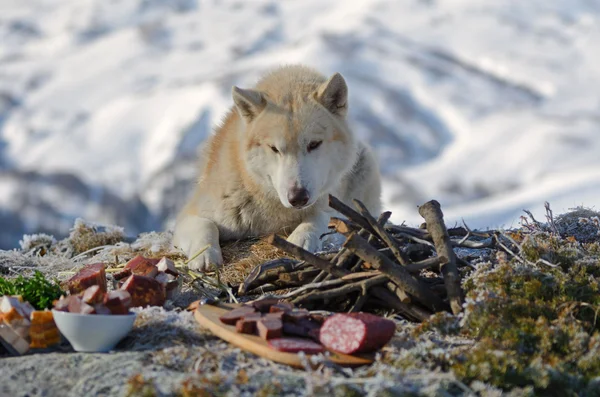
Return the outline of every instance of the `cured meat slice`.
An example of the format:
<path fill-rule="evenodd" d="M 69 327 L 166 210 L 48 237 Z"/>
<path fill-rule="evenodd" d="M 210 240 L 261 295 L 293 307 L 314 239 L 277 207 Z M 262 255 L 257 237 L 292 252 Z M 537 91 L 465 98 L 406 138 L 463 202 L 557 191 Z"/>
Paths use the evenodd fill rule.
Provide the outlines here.
<path fill-rule="evenodd" d="M 284 321 L 292 322 L 295 323 L 299 321 L 308 319 L 310 317 L 310 313 L 305 309 L 295 309 L 295 310 L 288 312 L 284 312 L 284 318 L 283 316 Z"/>
<path fill-rule="evenodd" d="M 323 324 L 326 318 L 327 317 L 321 314 L 311 313 L 310 315 L 310 319 L 320 324 Z"/>
<path fill-rule="evenodd" d="M 102 263 L 98 263 L 94 264 L 88 265 L 83 268 L 66 282 L 69 292 L 74 295 L 84 291 L 84 290 L 93 285 L 98 285 L 103 292 L 107 292 L 107 286 L 105 270 L 105 265 Z"/>
<path fill-rule="evenodd" d="M 176 276 L 173 276 L 172 274 L 161 271 L 159 271 L 155 277 L 155 279 L 165 286 L 166 293 L 168 300 L 172 298 L 178 289 L 179 283 Z"/>
<path fill-rule="evenodd" d="M 128 307 L 124 305 L 123 301 L 117 297 L 113 297 L 106 300 L 103 305 L 108 310 L 110 314 L 117 315 L 123 315 L 128 314 Z M 106 314 L 102 312 L 97 311 L 97 314 Z"/>
<path fill-rule="evenodd" d="M 12 328 L 9 325 L 0 323 L 0 336 L 20 354 L 26 353 L 29 349 L 29 344 L 25 338 L 23 337 Z"/>
<path fill-rule="evenodd" d="M 138 255 L 132 259 L 125 265 L 125 269 L 130 270 L 132 274 L 144 276 L 153 278 L 157 275 L 158 269 L 156 265 L 159 261 L 155 259 L 146 258 L 141 255 Z"/>
<path fill-rule="evenodd" d="M 80 296 L 72 296 L 68 304 L 68 311 L 71 313 L 88 314 L 92 314 L 95 312 L 93 306 L 90 305 L 84 302 Z"/>
<path fill-rule="evenodd" d="M 283 333 L 289 335 L 304 337 L 309 337 L 314 339 L 315 333 L 313 332 L 318 332 L 321 326 L 319 324 L 312 321 L 308 319 L 303 319 L 295 323 L 288 322 L 284 322 L 283 327 Z M 318 338 L 315 339 L 318 341 Z"/>
<path fill-rule="evenodd" d="M 257 311 L 253 307 L 247 306 L 243 306 L 232 310 L 220 316 L 220 321 L 228 325 L 234 325 L 243 317 L 251 313 L 255 313 Z"/>
<path fill-rule="evenodd" d="M 180 275 L 176 268 L 174 262 L 169 259 L 165 257 L 163 257 L 156 265 L 159 271 L 164 272 L 171 275 L 176 277 Z"/>
<path fill-rule="evenodd" d="M 285 312 L 292 311 L 294 308 L 293 304 L 292 304 L 288 302 L 280 302 L 271 306 L 269 311 L 270 313 L 281 312 Z"/>
<path fill-rule="evenodd" d="M 236 331 L 240 333 L 251 334 L 255 334 L 257 329 L 256 324 L 261 318 L 261 313 L 251 313 L 246 315 L 245 315 L 240 319 L 236 322 Z"/>
<path fill-rule="evenodd" d="M 62 296 L 57 300 L 53 302 L 54 308 L 55 310 L 60 311 L 69 312 L 68 308 L 70 301 L 70 300 L 75 298 L 75 296 L 71 295 L 67 296 Z"/>
<path fill-rule="evenodd" d="M 284 312 L 269 312 L 271 313 L 267 313 L 263 316 L 266 318 L 272 319 L 276 319 L 283 320 Z"/>
<path fill-rule="evenodd" d="M 174 278 L 173 276 L 161 271 L 159 271 L 154 278 L 162 284 L 167 285 L 167 283 L 174 280 Z"/>
<path fill-rule="evenodd" d="M 113 279 L 117 280 L 121 280 L 126 278 L 132 275 L 132 273 L 131 269 L 124 269 L 121 271 L 113 274 Z"/>
<path fill-rule="evenodd" d="M 103 302 L 104 298 L 104 293 L 97 284 L 86 289 L 82 297 L 83 302 L 84 302 L 91 305 Z"/>
<path fill-rule="evenodd" d="M 257 328 L 260 338 L 267 340 L 282 337 L 283 331 L 282 329 L 283 327 L 282 321 L 278 319 L 264 317 L 259 321 L 257 323 Z"/>
<path fill-rule="evenodd" d="M 105 299 L 104 301 L 105 305 L 109 301 L 117 299 L 120 300 L 124 307 L 128 309 L 131 305 L 132 302 L 130 293 L 124 290 L 114 290 L 109 292 L 105 295 Z"/>
<path fill-rule="evenodd" d="M 269 345 L 273 348 L 279 351 L 284 352 L 294 353 L 303 352 L 309 354 L 314 354 L 323 352 L 325 350 L 323 346 L 313 341 L 307 339 L 297 338 L 277 338 L 269 340 Z"/>
<path fill-rule="evenodd" d="M 0 306 L 1 320 L 14 328 L 21 327 L 28 327 L 30 323 L 29 319 L 31 314 L 35 310 L 28 302 L 24 302 L 20 296 L 3 296 L 0 300 Z"/>
<path fill-rule="evenodd" d="M 134 307 L 157 306 L 163 306 L 166 300 L 166 294 L 164 286 L 153 278 L 132 274 L 125 282 L 120 289 L 127 291 L 131 296 L 131 306 Z"/>
<path fill-rule="evenodd" d="M 82 300 L 80 296 L 71 296 L 67 298 L 68 300 L 67 307 L 67 311 L 71 313 L 79 313 L 81 309 Z"/>
<path fill-rule="evenodd" d="M 363 353 L 377 350 L 387 343 L 393 337 L 395 330 L 395 322 L 378 316 L 367 313 L 350 313 L 348 314 L 336 314 L 326 320 L 320 329 L 319 336 L 320 342 L 326 347 L 332 350 L 346 354 Z"/>
<path fill-rule="evenodd" d="M 258 311 L 262 313 L 267 313 L 269 312 L 271 307 L 279 302 L 279 300 L 275 298 L 266 298 L 253 302 L 252 301 L 252 306 Z"/>
<path fill-rule="evenodd" d="M 22 296 L 18 295 L 16 296 L 3 296 L 0 299 L 0 313 L 8 313 L 14 310 L 21 316 L 25 318 L 29 318 L 34 309 L 29 302 L 23 301 Z"/>

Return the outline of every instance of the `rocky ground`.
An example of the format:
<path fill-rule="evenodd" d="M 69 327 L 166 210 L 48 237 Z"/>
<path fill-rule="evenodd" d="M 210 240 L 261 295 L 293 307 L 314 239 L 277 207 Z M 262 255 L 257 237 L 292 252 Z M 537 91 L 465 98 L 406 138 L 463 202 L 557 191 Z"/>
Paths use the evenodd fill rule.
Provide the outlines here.
<path fill-rule="evenodd" d="M 600 381 L 600 339 L 596 315 L 600 308 L 600 246 L 598 213 L 580 209 L 543 223 L 529 218 L 522 228 L 506 233 L 515 242 L 509 252 L 498 246 L 479 256 L 461 248 L 455 251 L 472 265 L 462 284 L 468 297 L 461 316 L 437 315 L 424 324 L 413 324 L 389 314 L 397 323 L 397 332 L 390 344 L 383 349 L 372 366 L 350 370 L 323 363 L 314 369 L 297 370 L 262 359 L 226 344 L 203 330 L 184 308 L 200 296 L 199 291 L 184 284 L 182 293 L 164 307 L 139 309 L 134 329 L 112 352 L 104 354 L 75 353 L 66 342 L 56 351 L 0 358 L 0 396 L 151 396 L 234 395 L 482 395 L 596 395 Z M 133 242 L 124 242 L 119 228 L 97 229 L 78 221 L 68 239 L 57 241 L 48 236 L 24 236 L 20 250 L 0 251 L 0 274 L 7 278 L 39 270 L 48 276 L 64 279 L 83 264 L 100 261 L 121 263 L 139 252 L 148 256 L 180 255 L 170 249 L 168 234 L 152 233 L 143 235 Z M 251 256 L 238 261 L 246 273 L 252 260 Z"/>

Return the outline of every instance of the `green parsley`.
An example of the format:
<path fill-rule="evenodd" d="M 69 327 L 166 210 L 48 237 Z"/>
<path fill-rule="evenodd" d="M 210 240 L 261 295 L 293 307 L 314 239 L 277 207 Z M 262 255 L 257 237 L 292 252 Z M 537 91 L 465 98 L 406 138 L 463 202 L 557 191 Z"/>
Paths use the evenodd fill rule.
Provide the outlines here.
<path fill-rule="evenodd" d="M 29 302 L 36 309 L 41 310 L 52 307 L 53 301 L 65 294 L 60 287 L 56 280 L 52 281 L 47 280 L 41 272 L 36 271 L 32 277 L 27 277 L 19 276 L 14 279 L 7 279 L 0 277 L 0 296 L 5 295 L 21 295 L 25 301 Z"/>

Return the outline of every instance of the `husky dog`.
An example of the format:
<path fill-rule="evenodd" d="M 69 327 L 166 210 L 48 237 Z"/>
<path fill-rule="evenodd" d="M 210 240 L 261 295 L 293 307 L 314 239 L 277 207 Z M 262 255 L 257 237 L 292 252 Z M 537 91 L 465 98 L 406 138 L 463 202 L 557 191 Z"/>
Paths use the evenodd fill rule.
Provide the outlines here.
<path fill-rule="evenodd" d="M 294 65 L 279 68 L 264 76 L 253 89 L 232 88 L 234 107 L 229 111 L 221 125 L 206 143 L 201 160 L 199 180 L 189 200 L 178 216 L 175 227 L 173 243 L 191 257 L 206 246 L 211 246 L 190 263 L 191 268 L 204 271 L 223 262 L 219 241 L 261 236 L 273 233 L 290 233 L 288 241 L 314 252 L 320 248 L 320 235 L 326 232 L 330 216 L 337 214 L 328 207 L 328 195 L 333 194 L 348 205 L 354 199 L 360 199 L 372 213 L 380 213 L 381 182 L 376 159 L 368 147 L 357 140 L 347 125 L 348 89 L 344 79 L 338 72 L 328 79 L 308 67 Z"/>

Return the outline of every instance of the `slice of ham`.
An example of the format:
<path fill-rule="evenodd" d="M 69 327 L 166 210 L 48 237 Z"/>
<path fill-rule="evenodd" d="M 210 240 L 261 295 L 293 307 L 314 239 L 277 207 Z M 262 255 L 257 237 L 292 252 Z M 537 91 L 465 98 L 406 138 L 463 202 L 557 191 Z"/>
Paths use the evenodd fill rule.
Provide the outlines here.
<path fill-rule="evenodd" d="M 161 271 L 159 271 L 155 278 L 159 282 L 164 285 L 167 295 L 167 299 L 172 299 L 178 290 L 180 285 L 177 277 L 172 275 L 172 274 Z"/>
<path fill-rule="evenodd" d="M 75 296 L 71 295 L 67 296 L 62 296 L 57 300 L 53 302 L 54 309 L 58 311 L 62 311 L 67 312 L 69 311 L 68 308 L 70 301 L 70 300 L 75 298 Z"/>
<path fill-rule="evenodd" d="M 159 261 L 158 260 L 144 257 L 142 255 L 138 255 L 125 264 L 125 270 L 130 270 L 132 274 L 137 275 L 149 277 L 153 278 L 157 275 L 158 269 L 156 265 Z"/>
<path fill-rule="evenodd" d="M 325 350 L 323 346 L 313 341 L 307 339 L 299 338 L 292 338 L 287 337 L 283 338 L 277 338 L 269 340 L 269 345 L 273 348 L 277 350 L 282 352 L 295 353 L 303 352 L 307 354 L 314 354 L 323 352 Z"/>
<path fill-rule="evenodd" d="M 113 279 L 118 280 L 122 280 L 132 275 L 132 273 L 131 269 L 124 269 L 119 272 L 115 273 L 112 275 Z"/>
<path fill-rule="evenodd" d="M 131 305 L 131 296 L 128 291 L 122 290 L 115 290 L 107 293 L 104 300 L 103 304 L 109 312 L 110 314 L 117 315 L 124 315 L 129 313 L 129 309 Z M 100 312 L 96 309 L 97 314 L 105 314 Z"/>
<path fill-rule="evenodd" d="M 21 296 L 3 296 L 0 300 L 0 311 L 3 321 L 11 325 L 12 327 L 29 326 L 31 313 L 35 310 L 28 302 L 22 300 Z"/>
<path fill-rule="evenodd" d="M 104 293 L 98 285 L 93 285 L 85 290 L 82 297 L 83 302 L 92 305 L 97 304 L 103 302 L 104 298 Z"/>
<path fill-rule="evenodd" d="M 122 303 L 127 309 L 131 307 L 132 299 L 130 293 L 124 290 L 114 290 L 108 292 L 105 297 L 104 303 L 105 303 L 110 300 L 115 299 L 119 299 Z"/>
<path fill-rule="evenodd" d="M 0 323 L 0 337 L 6 341 L 12 348 L 20 354 L 26 353 L 29 349 L 29 344 L 25 338 L 18 333 L 12 328 L 9 325 Z"/>
<path fill-rule="evenodd" d="M 163 257 L 156 265 L 159 271 L 164 272 L 171 275 L 175 277 L 179 276 L 179 273 L 176 268 L 174 262 L 169 259 L 165 257 Z"/>
<path fill-rule="evenodd" d="M 336 314 L 326 320 L 320 329 L 319 334 L 319 340 L 325 347 L 338 352 L 346 354 L 350 354 L 371 352 L 379 349 L 387 343 L 393 336 L 395 332 L 395 322 L 378 316 L 367 313 L 350 313 L 348 314 Z"/>
<path fill-rule="evenodd" d="M 131 296 L 131 306 L 134 307 L 159 306 L 163 306 L 166 300 L 166 292 L 164 286 L 153 278 L 133 274 L 126 280 L 121 289 L 127 291 Z"/>
<path fill-rule="evenodd" d="M 105 270 L 105 265 L 102 263 L 98 263 L 94 264 L 88 265 L 83 268 L 66 282 L 69 292 L 74 295 L 84 291 L 84 290 L 93 285 L 98 285 L 103 292 L 107 292 L 107 286 Z"/>

